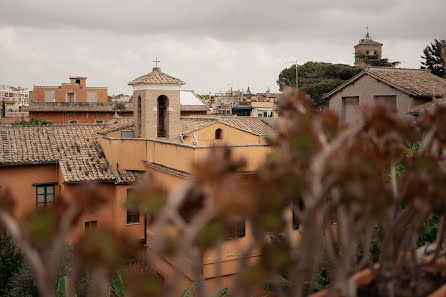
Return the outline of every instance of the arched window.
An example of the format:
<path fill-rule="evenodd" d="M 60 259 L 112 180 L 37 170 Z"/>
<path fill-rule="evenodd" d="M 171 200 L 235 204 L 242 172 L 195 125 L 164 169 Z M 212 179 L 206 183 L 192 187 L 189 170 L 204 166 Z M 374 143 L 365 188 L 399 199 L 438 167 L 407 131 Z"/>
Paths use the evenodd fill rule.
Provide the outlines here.
<path fill-rule="evenodd" d="M 222 129 L 219 128 L 215 130 L 215 139 L 217 140 L 222 139 L 223 135 Z"/>
<path fill-rule="evenodd" d="M 137 103 L 137 124 L 138 136 L 141 137 L 142 121 L 141 117 L 142 115 L 142 101 L 140 96 L 138 96 Z"/>
<path fill-rule="evenodd" d="M 168 115 L 167 111 L 168 107 L 168 97 L 163 95 L 158 97 L 157 102 L 158 118 L 157 137 L 168 137 L 167 133 L 168 121 Z"/>

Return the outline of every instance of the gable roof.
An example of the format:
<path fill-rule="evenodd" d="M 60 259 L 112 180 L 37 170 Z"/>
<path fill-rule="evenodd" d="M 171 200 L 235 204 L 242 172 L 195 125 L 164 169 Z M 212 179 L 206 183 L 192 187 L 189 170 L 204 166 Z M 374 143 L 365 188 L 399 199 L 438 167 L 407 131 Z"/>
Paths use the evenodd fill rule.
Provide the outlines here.
<path fill-rule="evenodd" d="M 180 118 L 181 132 L 184 135 L 206 128 L 217 123 L 221 123 L 254 135 L 261 136 L 274 135 L 277 131 L 272 128 L 269 121 L 267 122 L 260 118 L 248 117 L 224 116 L 189 116 Z M 134 119 L 126 119 L 117 121 L 106 128 L 98 132 L 100 134 L 107 134 L 111 132 L 134 127 Z"/>
<path fill-rule="evenodd" d="M 446 79 L 441 78 L 433 74 L 429 70 L 417 69 L 392 68 L 380 67 L 368 67 L 358 74 L 322 97 L 323 100 L 328 99 L 332 96 L 363 76 L 368 75 L 378 80 L 379 81 L 397 89 L 411 96 L 418 97 L 440 97 L 446 95 Z"/>
<path fill-rule="evenodd" d="M 111 168 L 106 160 L 101 148 L 96 139 L 96 132 L 103 126 L 97 125 L 57 125 L 55 126 L 43 126 L 32 127 L 14 126 L 0 126 L 0 133 L 2 141 L 0 145 L 0 166 L 9 166 L 43 164 L 59 164 L 64 178 L 64 183 L 74 183 L 86 181 L 112 182 L 116 184 L 129 184 L 134 182 L 136 178 L 136 174 L 130 171 L 115 169 Z"/>
<path fill-rule="evenodd" d="M 185 82 L 164 73 L 162 73 L 160 68 L 153 68 L 152 72 L 149 73 L 129 82 L 128 85 L 133 86 L 131 85 L 146 84 L 150 84 L 173 85 L 183 85 L 186 83 Z"/>

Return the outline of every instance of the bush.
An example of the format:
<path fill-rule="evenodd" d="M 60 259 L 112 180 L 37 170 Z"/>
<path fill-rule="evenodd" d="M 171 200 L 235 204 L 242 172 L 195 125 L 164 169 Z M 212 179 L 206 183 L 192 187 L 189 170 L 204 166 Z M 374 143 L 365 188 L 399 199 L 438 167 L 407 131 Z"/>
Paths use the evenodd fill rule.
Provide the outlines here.
<path fill-rule="evenodd" d="M 22 256 L 8 235 L 4 233 L 0 233 L 0 296 L 4 296 L 7 290 L 7 286 L 10 281 L 11 277 L 17 272 L 22 264 Z"/>
<path fill-rule="evenodd" d="M 39 119 L 35 117 L 31 117 L 29 121 L 21 120 L 23 121 L 11 123 L 14 126 L 51 126 L 54 124 L 50 121 L 48 121 L 43 119 Z"/>

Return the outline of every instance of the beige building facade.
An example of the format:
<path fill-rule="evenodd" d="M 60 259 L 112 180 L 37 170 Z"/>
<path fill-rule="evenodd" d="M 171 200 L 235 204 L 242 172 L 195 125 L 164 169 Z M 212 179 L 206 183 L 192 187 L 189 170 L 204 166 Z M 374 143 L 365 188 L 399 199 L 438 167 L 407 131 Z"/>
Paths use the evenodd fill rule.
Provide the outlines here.
<path fill-rule="evenodd" d="M 323 97 L 328 103 L 329 108 L 336 113 L 344 124 L 351 124 L 360 121 L 360 108 L 366 106 L 372 105 L 380 101 L 389 104 L 393 110 L 402 116 L 408 115 L 414 107 L 431 101 L 446 95 L 446 80 L 438 77 L 425 70 L 369 67 L 351 79 Z"/>

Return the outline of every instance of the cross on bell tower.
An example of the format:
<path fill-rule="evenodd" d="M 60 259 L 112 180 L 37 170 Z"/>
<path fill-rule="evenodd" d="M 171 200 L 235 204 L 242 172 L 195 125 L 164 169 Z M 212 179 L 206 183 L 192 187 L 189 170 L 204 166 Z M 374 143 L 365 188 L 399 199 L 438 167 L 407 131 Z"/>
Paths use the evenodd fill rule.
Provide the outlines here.
<path fill-rule="evenodd" d="M 364 28 L 366 29 L 365 40 L 370 40 L 371 39 L 369 31 L 369 26 L 368 25 Z"/>
<path fill-rule="evenodd" d="M 154 61 L 153 61 L 155 64 L 155 68 L 158 68 L 158 63 L 160 62 L 157 57 L 156 57 Z"/>

